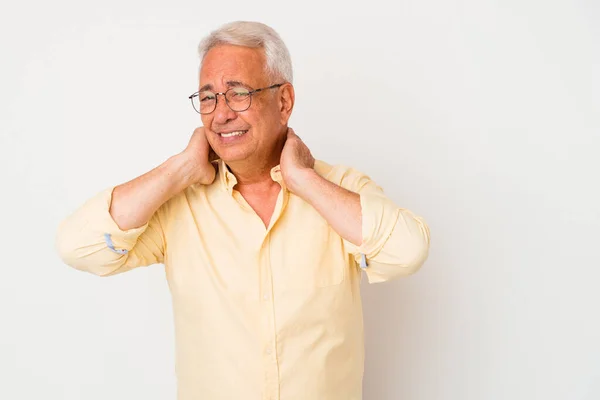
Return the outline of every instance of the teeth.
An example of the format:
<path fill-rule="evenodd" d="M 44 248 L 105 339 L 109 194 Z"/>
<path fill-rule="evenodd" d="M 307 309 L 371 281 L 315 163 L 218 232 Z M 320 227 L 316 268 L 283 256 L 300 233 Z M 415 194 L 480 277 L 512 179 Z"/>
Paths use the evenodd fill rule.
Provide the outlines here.
<path fill-rule="evenodd" d="M 239 136 L 245 133 L 247 131 L 237 131 L 233 132 L 227 133 L 222 133 L 221 136 L 225 138 L 227 137 L 238 136 Z"/>

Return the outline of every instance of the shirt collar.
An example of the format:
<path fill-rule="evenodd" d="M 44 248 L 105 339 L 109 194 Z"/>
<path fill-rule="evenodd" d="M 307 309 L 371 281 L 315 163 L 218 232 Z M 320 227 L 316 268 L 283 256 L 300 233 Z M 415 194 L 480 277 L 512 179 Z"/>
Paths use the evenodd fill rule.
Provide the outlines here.
<path fill-rule="evenodd" d="M 218 178 L 220 182 L 222 189 L 228 191 L 229 194 L 232 194 L 233 188 L 237 183 L 237 179 L 233 173 L 229 170 L 226 164 L 221 158 L 215 161 L 218 165 Z M 279 183 L 282 187 L 282 188 L 286 189 L 285 183 L 282 177 L 280 166 L 281 165 L 277 165 L 271 169 L 270 174 L 272 180 Z"/>

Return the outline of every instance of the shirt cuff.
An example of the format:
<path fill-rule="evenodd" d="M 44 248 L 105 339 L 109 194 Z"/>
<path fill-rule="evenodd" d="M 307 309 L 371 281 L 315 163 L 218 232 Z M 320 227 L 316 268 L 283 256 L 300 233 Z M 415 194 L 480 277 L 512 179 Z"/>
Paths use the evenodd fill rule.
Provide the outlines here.
<path fill-rule="evenodd" d="M 365 269 L 368 265 L 368 259 L 376 256 L 383 247 L 392 233 L 399 213 L 399 209 L 392 201 L 382 194 L 378 193 L 360 193 L 360 200 L 362 219 L 362 244 L 358 246 L 345 239 L 343 241 L 348 252 L 354 255 L 357 262 Z"/>
<path fill-rule="evenodd" d="M 103 234 L 104 240 L 108 248 L 114 252 L 120 254 L 127 254 L 135 245 L 139 236 L 145 231 L 148 226 L 148 222 L 139 227 L 123 230 L 117 225 L 109 211 L 112 199 L 112 194 L 115 187 L 114 186 L 104 190 L 90 200 L 91 211 L 88 221 L 88 226 L 93 226 Z"/>

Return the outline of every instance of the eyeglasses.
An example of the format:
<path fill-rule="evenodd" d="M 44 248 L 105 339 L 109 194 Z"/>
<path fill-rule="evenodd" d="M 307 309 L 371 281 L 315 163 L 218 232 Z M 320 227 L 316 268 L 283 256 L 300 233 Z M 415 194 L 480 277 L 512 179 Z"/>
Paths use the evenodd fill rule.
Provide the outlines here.
<path fill-rule="evenodd" d="M 215 93 L 208 90 L 200 91 L 193 94 L 188 97 L 191 100 L 194 110 L 200 114 L 211 114 L 216 108 L 218 95 L 223 95 L 228 106 L 233 112 L 241 112 L 246 110 L 251 106 L 252 100 L 252 96 L 257 93 L 266 90 L 282 86 L 285 83 L 280 83 L 268 87 L 251 90 L 241 86 L 231 88 L 224 92 Z"/>

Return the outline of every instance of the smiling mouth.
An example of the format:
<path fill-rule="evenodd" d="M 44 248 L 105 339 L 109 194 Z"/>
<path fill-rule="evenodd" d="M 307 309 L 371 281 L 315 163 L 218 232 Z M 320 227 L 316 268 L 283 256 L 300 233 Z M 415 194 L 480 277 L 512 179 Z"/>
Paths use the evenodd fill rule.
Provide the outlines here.
<path fill-rule="evenodd" d="M 246 133 L 248 131 L 246 130 L 239 130 L 237 131 L 227 132 L 219 133 L 220 136 L 224 138 L 232 137 L 236 136 L 240 136 Z"/>

